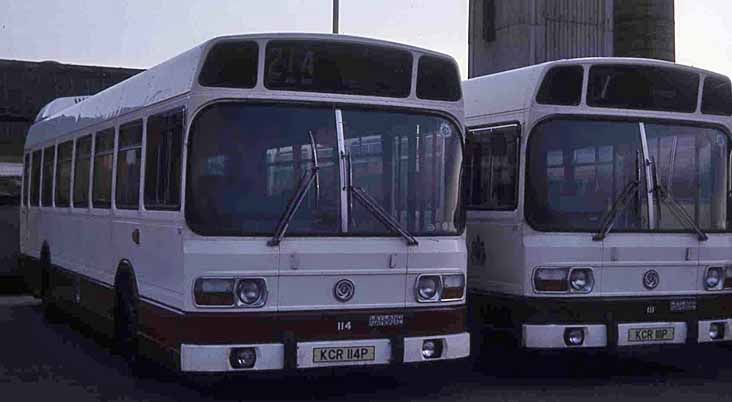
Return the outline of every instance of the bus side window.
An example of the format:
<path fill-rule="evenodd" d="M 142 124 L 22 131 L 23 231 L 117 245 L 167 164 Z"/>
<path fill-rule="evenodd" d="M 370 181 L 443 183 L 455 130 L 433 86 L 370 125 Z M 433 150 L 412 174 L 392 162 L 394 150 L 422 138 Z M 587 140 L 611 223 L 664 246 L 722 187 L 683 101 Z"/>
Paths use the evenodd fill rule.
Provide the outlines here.
<path fill-rule="evenodd" d="M 53 181 L 55 157 L 55 146 L 51 146 L 44 149 L 43 154 L 42 188 L 41 205 L 45 207 L 49 207 L 52 206 L 53 199 L 53 195 L 52 191 L 53 187 Z"/>
<path fill-rule="evenodd" d="M 512 210 L 517 208 L 518 182 L 518 168 L 520 128 L 517 124 L 487 127 L 470 130 L 467 137 L 463 186 L 465 204 L 467 209 L 494 210 Z"/>
<path fill-rule="evenodd" d="M 30 160 L 30 153 L 24 155 L 23 178 L 21 196 L 21 207 L 27 207 L 28 198 L 29 182 Z"/>
<path fill-rule="evenodd" d="M 149 210 L 179 210 L 180 206 L 181 170 L 181 160 L 182 142 L 185 112 L 182 108 L 166 112 L 148 118 L 146 140 L 144 202 L 145 208 Z"/>
<path fill-rule="evenodd" d="M 72 141 L 68 141 L 58 146 L 55 187 L 55 203 L 56 207 L 68 207 L 69 205 L 71 170 L 73 143 Z"/>
<path fill-rule="evenodd" d="M 118 209 L 138 209 L 139 199 L 141 154 L 142 140 L 142 120 L 138 120 L 121 126 L 119 132 L 117 163 L 115 198 L 115 204 Z"/>
<path fill-rule="evenodd" d="M 94 160 L 92 190 L 92 204 L 93 208 L 100 208 L 107 209 L 111 207 L 112 184 L 112 169 L 114 153 L 114 128 L 109 128 L 96 134 L 94 149 Z"/>
<path fill-rule="evenodd" d="M 30 185 L 30 206 L 38 206 L 39 204 L 40 193 L 41 159 L 41 151 L 37 150 L 32 153 L 32 167 Z"/>
<path fill-rule="evenodd" d="M 89 181 L 91 150 L 92 139 L 91 134 L 76 140 L 76 145 L 74 167 L 73 208 L 88 208 Z"/>

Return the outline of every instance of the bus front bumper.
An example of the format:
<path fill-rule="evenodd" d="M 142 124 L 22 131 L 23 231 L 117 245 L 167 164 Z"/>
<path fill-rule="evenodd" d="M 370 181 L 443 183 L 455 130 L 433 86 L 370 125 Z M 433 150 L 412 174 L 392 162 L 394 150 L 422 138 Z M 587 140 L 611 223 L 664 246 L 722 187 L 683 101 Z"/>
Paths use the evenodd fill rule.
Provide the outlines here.
<path fill-rule="evenodd" d="M 466 332 L 452 334 L 414 337 L 324 341 L 291 342 L 281 343 L 213 345 L 181 344 L 180 362 L 181 372 L 212 372 L 274 370 L 289 368 L 309 368 L 343 366 L 359 366 L 427 362 L 456 359 L 467 357 L 470 351 L 470 335 Z M 235 368 L 230 361 L 232 353 L 246 348 L 253 350 L 256 356 L 253 365 L 247 368 Z M 432 357 L 427 357 L 424 351 L 426 342 L 431 342 Z"/>
<path fill-rule="evenodd" d="M 660 344 L 688 344 L 732 341 L 732 294 L 645 297 L 605 297 L 549 298 L 496 295 L 471 295 L 478 308 L 488 306 L 487 313 L 481 320 L 497 328 L 512 329 L 518 336 L 523 347 L 534 349 L 604 348 L 620 348 Z"/>

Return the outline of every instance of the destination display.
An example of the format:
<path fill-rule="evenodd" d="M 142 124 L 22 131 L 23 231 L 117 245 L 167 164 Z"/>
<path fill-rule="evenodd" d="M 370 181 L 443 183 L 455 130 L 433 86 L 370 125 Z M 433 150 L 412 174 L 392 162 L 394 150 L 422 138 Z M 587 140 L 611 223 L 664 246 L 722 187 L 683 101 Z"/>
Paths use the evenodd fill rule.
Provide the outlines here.
<path fill-rule="evenodd" d="M 413 56 L 408 51 L 379 46 L 370 45 L 307 40 L 270 41 L 266 49 L 264 83 L 267 89 L 332 93 L 402 98 L 410 95 Z"/>

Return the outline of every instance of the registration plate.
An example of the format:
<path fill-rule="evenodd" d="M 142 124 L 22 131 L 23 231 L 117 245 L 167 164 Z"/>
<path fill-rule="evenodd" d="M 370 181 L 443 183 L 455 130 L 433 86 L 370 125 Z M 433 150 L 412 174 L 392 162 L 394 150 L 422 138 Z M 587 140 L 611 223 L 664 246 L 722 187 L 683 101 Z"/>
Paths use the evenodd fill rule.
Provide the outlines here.
<path fill-rule="evenodd" d="M 371 361 L 375 360 L 375 346 L 353 346 L 351 347 L 337 347 L 315 348 L 313 350 L 313 363 L 319 363 L 342 362 L 348 362 Z"/>
<path fill-rule="evenodd" d="M 665 341 L 674 340 L 674 327 L 663 327 L 661 328 L 632 328 L 628 330 L 628 342 L 644 342 Z"/>

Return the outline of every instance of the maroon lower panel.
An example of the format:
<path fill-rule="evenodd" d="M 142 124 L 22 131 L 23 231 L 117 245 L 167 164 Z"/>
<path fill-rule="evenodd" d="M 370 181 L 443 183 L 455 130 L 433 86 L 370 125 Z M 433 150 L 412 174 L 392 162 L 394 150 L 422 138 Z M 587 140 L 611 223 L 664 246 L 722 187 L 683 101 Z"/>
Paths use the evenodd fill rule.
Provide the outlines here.
<path fill-rule="evenodd" d="M 181 316 L 180 343 L 205 344 L 281 342 L 285 333 L 291 333 L 298 341 L 377 338 L 400 336 L 415 336 L 457 333 L 465 331 L 466 321 L 466 306 L 453 307 L 422 308 L 413 310 L 399 309 L 344 311 L 323 311 L 268 313 L 239 312 L 235 313 L 188 313 Z"/>

